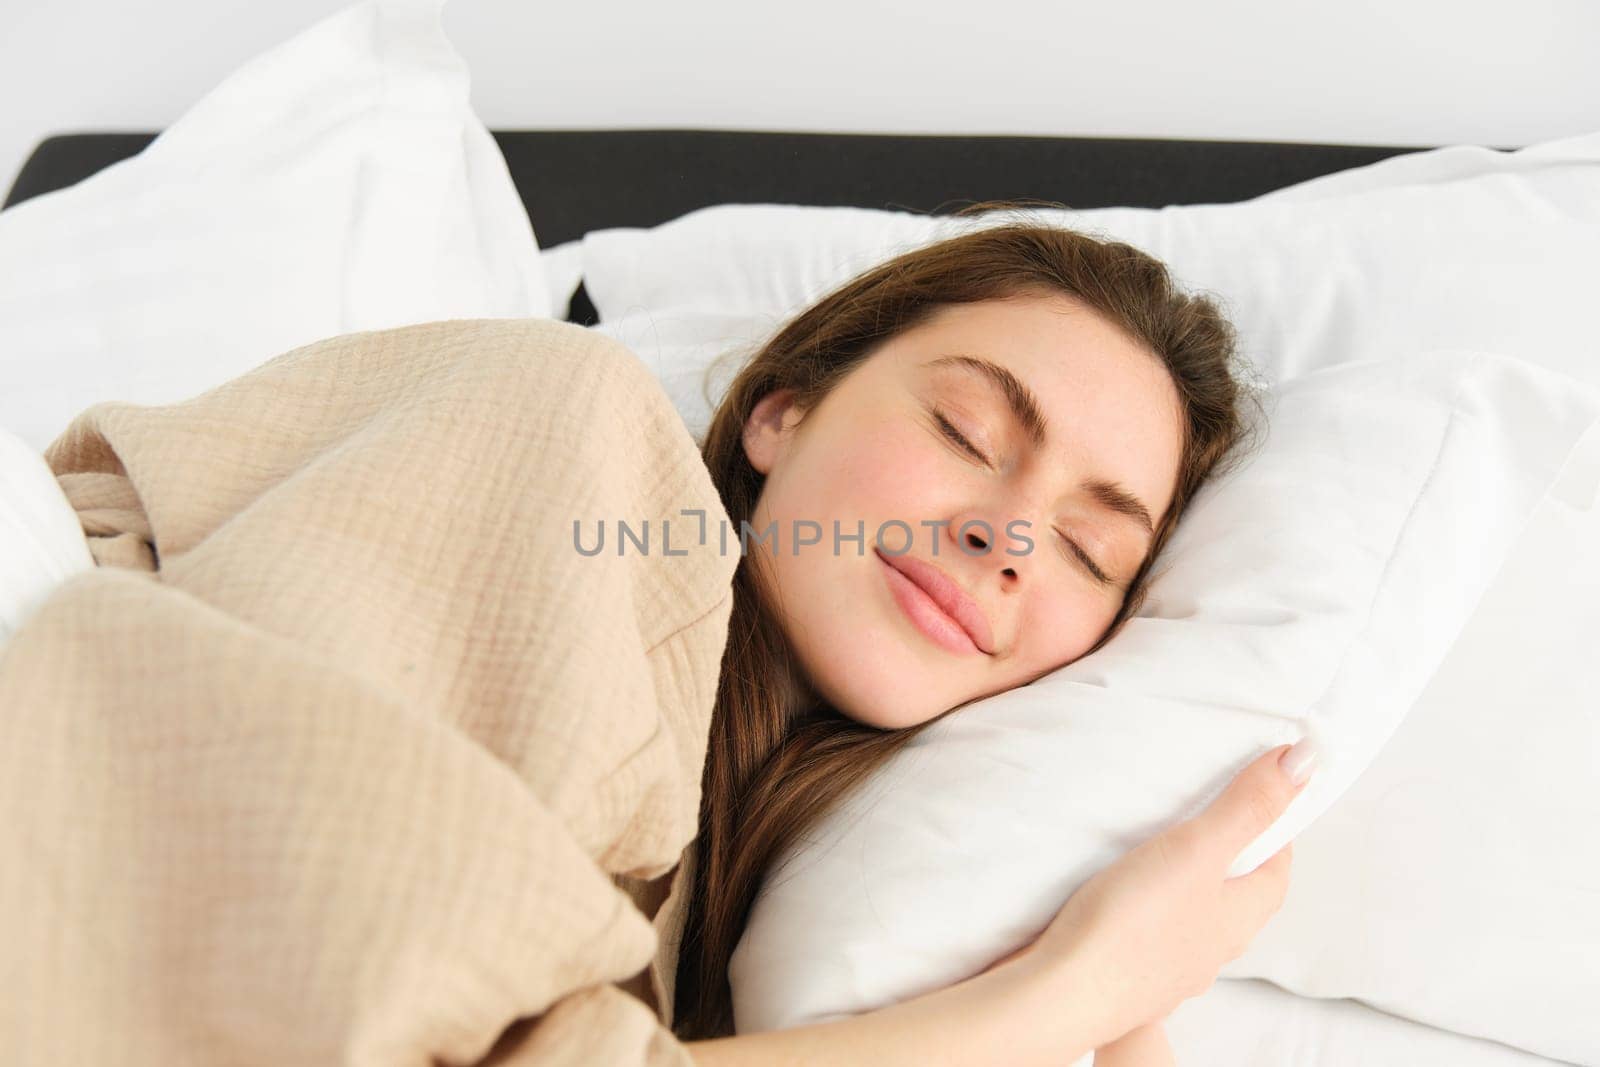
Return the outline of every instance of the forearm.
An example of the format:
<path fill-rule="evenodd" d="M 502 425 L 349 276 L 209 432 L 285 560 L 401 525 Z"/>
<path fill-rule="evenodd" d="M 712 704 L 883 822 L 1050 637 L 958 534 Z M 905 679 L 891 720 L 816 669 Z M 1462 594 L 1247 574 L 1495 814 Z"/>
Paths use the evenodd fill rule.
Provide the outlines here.
<path fill-rule="evenodd" d="M 1051 1067 L 1073 1062 L 1095 1047 L 1093 1035 L 1098 1032 L 1089 985 L 1059 973 L 1046 974 L 1031 959 L 1024 958 L 986 971 L 954 985 L 871 1012 L 818 1024 L 687 1043 L 699 1067 L 811 1067 L 816 1064 L 924 1067 L 978 1067 L 990 1064 Z"/>
<path fill-rule="evenodd" d="M 1158 1022 L 1138 1027 L 1117 1040 L 1096 1050 L 1092 1067 L 1175 1067 L 1176 1060 L 1162 1024 Z"/>

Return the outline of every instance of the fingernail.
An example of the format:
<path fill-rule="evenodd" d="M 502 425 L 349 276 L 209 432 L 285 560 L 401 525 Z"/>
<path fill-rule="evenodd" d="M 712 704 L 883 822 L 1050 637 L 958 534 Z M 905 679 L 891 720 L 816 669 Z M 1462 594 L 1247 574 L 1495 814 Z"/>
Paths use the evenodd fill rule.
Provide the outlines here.
<path fill-rule="evenodd" d="M 1303 784 L 1311 775 L 1316 768 L 1318 749 L 1313 739 L 1308 735 L 1287 749 L 1280 758 L 1280 764 L 1293 783 L 1297 785 Z"/>

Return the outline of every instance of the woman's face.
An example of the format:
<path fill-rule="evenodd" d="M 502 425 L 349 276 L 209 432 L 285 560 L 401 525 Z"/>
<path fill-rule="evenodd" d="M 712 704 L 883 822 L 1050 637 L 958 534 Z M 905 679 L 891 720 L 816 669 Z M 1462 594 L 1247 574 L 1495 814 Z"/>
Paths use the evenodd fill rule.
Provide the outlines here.
<path fill-rule="evenodd" d="M 788 389 L 765 396 L 747 422 L 743 441 L 750 462 L 767 476 L 752 519 L 747 552 L 764 556 L 777 583 L 777 612 L 807 681 L 831 706 L 861 722 L 887 729 L 916 725 L 969 701 L 1024 684 L 1083 655 L 1108 628 L 1151 544 L 1151 531 L 1138 519 L 1105 503 L 1089 482 L 1113 482 L 1158 525 L 1175 489 L 1181 446 L 1180 399 L 1164 365 L 1097 314 L 1064 295 L 1029 295 L 942 308 L 928 321 L 887 341 L 802 418 Z"/>

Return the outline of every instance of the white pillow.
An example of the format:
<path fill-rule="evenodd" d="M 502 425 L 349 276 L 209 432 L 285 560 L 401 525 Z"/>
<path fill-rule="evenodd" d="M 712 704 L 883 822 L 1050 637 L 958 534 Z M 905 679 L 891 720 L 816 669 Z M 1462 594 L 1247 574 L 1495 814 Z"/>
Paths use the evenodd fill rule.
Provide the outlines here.
<path fill-rule="evenodd" d="M 72 187 L 28 200 L 0 214 L 0 423 L 41 449 L 82 409 L 102 399 L 166 404 L 206 390 L 294 347 L 335 334 L 445 318 L 550 316 L 552 308 L 534 234 L 494 140 L 469 107 L 467 69 L 443 33 L 440 0 L 366 0 L 332 15 L 238 69 L 133 158 L 114 164 Z"/>
<path fill-rule="evenodd" d="M 574 294 L 582 279 L 582 239 L 575 239 L 541 251 L 540 258 L 547 285 L 548 301 L 551 317 L 564 320 Z"/>
<path fill-rule="evenodd" d="M 1594 133 L 1586 133 L 1531 145 L 1512 151 L 1502 151 L 1478 145 L 1462 144 L 1393 156 L 1369 165 L 1339 171 L 1261 194 L 1252 201 L 1302 201 L 1402 185 L 1431 184 L 1489 174 L 1523 174 L 1557 164 L 1589 162 L 1595 157 Z"/>
<path fill-rule="evenodd" d="M 1392 755 L 1361 780 L 1374 783 L 1359 817 L 1318 824 L 1297 847 L 1296 892 L 1254 948 L 1225 973 L 1264 977 L 1314 996 L 1359 996 L 1394 1013 L 1587 1063 L 1600 1063 L 1584 1014 L 1570 1008 L 1600 998 L 1600 967 L 1592 899 L 1600 878 L 1600 850 L 1559 829 L 1553 813 L 1566 810 L 1571 827 L 1600 822 L 1592 786 L 1600 761 L 1595 735 L 1593 646 L 1600 635 L 1600 517 L 1589 503 L 1563 504 L 1553 495 L 1536 510 L 1516 547 L 1518 564 L 1500 573 L 1462 635 L 1482 634 L 1466 653 L 1453 648 L 1423 700 L 1410 762 Z M 1592 256 L 1600 207 L 1600 135 L 1588 134 L 1505 153 L 1465 145 L 1408 155 L 1309 181 L 1239 205 L 1077 213 L 1076 226 L 1103 215 L 1127 238 L 1170 261 L 1182 249 L 1192 265 L 1179 280 L 1218 293 L 1240 328 L 1246 351 L 1272 378 L 1347 359 L 1383 337 L 1473 345 L 1478 337 L 1592 383 L 1600 373 L 1586 308 L 1600 278 Z M 861 268 L 938 236 L 929 219 L 897 213 L 773 206 L 711 208 L 650 231 L 605 231 L 586 238 L 585 282 L 610 331 L 680 384 L 672 393 L 691 426 L 702 426 L 729 373 L 715 376 L 709 402 L 697 393 L 699 372 L 719 350 L 750 351 L 792 311 Z M 1366 812 L 1399 804 L 1389 787 L 1408 798 L 1403 822 L 1374 851 Z M 1600 441 L 1589 437 L 1590 459 L 1563 476 L 1573 502 L 1593 498 Z M 1522 693 L 1538 693 L 1542 730 L 1530 730 L 1506 711 Z M 1491 781 L 1481 775 L 1497 752 L 1520 753 L 1513 770 Z M 1546 781 L 1542 760 L 1569 773 L 1557 786 L 1527 788 Z M 1537 898 L 1537 918 L 1509 902 Z M 1462 818 L 1469 793 L 1477 821 Z M 1420 772 L 1437 788 L 1414 788 Z"/>
<path fill-rule="evenodd" d="M 1600 414 L 1600 390 L 1522 360 L 1483 351 L 1438 350 L 1344 363 L 1284 382 L 1267 394 L 1267 435 L 1247 462 L 1204 486 L 1161 557 L 1147 603 L 1113 643 L 1033 684 L 969 705 L 925 730 L 769 871 L 729 970 L 739 1032 L 794 1026 L 880 1007 L 965 978 L 1035 936 L 1083 881 L 1141 841 L 1210 803 L 1245 764 L 1274 746 L 1310 733 L 1322 749 L 1318 773 L 1280 819 L 1237 857 L 1230 874 L 1251 871 L 1338 800 L 1383 746 L 1435 672 L 1527 521 Z"/>
<path fill-rule="evenodd" d="M 43 458 L 20 438 L 0 428 L 0 647 L 60 582 L 94 566 L 78 517 Z"/>
<path fill-rule="evenodd" d="M 1600 132 L 1503 154 L 1464 146 L 1392 159 L 1242 203 L 1145 209 L 1035 210 L 1027 216 L 1127 242 L 1167 262 L 1182 285 L 1215 294 L 1239 330 L 1242 352 L 1270 384 L 1347 360 L 1447 347 L 1483 349 L 1521 356 L 1600 385 L 1600 362 L 1586 342 L 1592 334 L 1591 306 L 1600 281 Z M 775 331 L 784 320 L 848 278 L 894 254 L 970 229 L 1008 220 L 1004 213 L 976 221 L 862 209 L 768 205 L 721 205 L 696 211 L 658 227 L 605 229 L 584 236 L 583 276 L 603 329 L 676 377 L 690 379 L 720 347 L 699 320 L 708 313 L 744 320 L 728 344 Z M 694 432 L 703 432 L 712 404 L 686 401 L 682 413 Z"/>
<path fill-rule="evenodd" d="M 653 228 L 619 228 L 591 231 L 582 240 L 583 284 L 600 318 L 595 328 L 627 345 L 658 374 L 695 439 L 702 440 L 716 404 L 729 379 L 723 374 L 709 392 L 702 386 L 703 372 L 723 355 L 731 356 L 723 365 L 739 365 L 790 316 L 834 286 L 894 253 L 957 231 L 954 224 L 910 214 L 851 208 L 816 208 L 781 205 L 725 205 L 700 209 Z"/>
<path fill-rule="evenodd" d="M 1464 1034 L 1486 1037 L 1565 1062 L 1600 1066 L 1600 1028 L 1594 1024 L 1594 1005 L 1600 1002 L 1600 827 L 1600 656 L 1600 432 L 1591 430 L 1554 488 L 1543 501 L 1436 675 L 1383 751 L 1339 802 L 1296 839 L 1294 875 L 1283 906 L 1242 957 L 1223 968 L 1223 976 L 1260 976 L 1285 989 L 1315 997 L 1355 997 L 1384 1011 Z"/>

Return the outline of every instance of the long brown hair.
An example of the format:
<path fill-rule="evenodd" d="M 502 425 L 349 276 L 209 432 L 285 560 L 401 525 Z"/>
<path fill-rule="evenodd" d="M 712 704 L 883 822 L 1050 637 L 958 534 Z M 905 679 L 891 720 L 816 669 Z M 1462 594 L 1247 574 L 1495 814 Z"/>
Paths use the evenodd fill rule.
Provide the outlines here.
<path fill-rule="evenodd" d="M 1133 246 L 1019 218 L 999 225 L 990 224 L 900 255 L 859 275 L 788 320 L 737 372 L 710 423 L 701 451 L 735 531 L 752 516 L 765 479 L 749 463 L 742 443 L 746 423 L 757 401 L 775 389 L 794 388 L 799 410 L 809 412 L 849 371 L 889 339 L 945 307 L 1038 292 L 1067 294 L 1098 312 L 1161 360 L 1173 376 L 1184 409 L 1183 447 L 1175 494 L 1120 609 L 1091 652 L 1106 644 L 1138 610 L 1148 590 L 1151 566 L 1198 489 L 1249 432 L 1240 404 L 1253 396 L 1235 377 L 1236 333 L 1210 298 L 1180 292 L 1163 263 Z M 767 592 L 772 585 L 756 551 L 743 556 L 734 576 L 734 600 L 703 775 L 700 823 L 675 986 L 673 1030 L 684 1041 L 726 1036 L 734 1032 L 728 966 L 766 871 L 798 837 L 929 723 L 891 731 L 865 725 L 817 702 L 800 675 Z M 1020 202 L 989 201 L 956 213 L 963 217 L 1017 207 Z"/>

